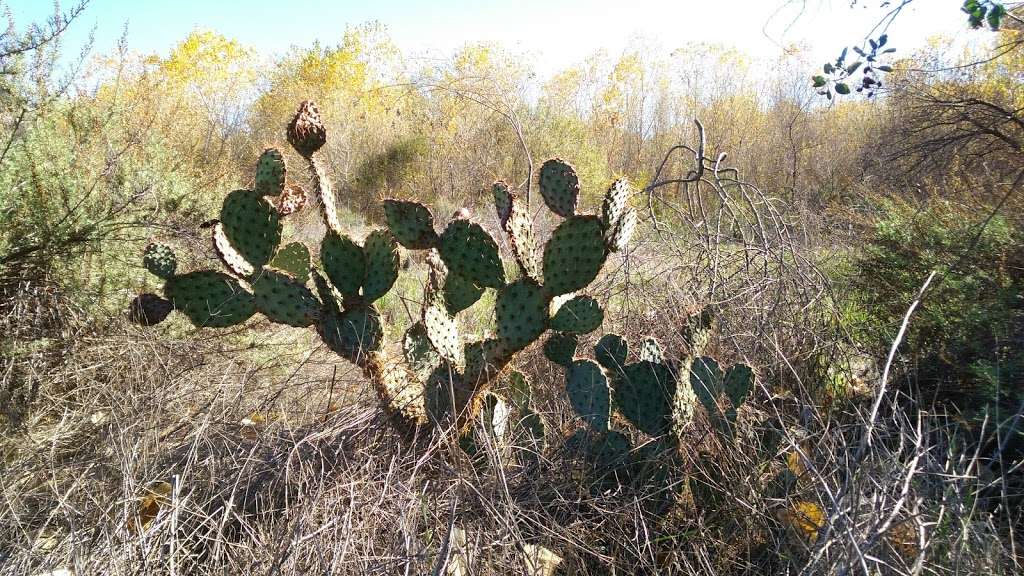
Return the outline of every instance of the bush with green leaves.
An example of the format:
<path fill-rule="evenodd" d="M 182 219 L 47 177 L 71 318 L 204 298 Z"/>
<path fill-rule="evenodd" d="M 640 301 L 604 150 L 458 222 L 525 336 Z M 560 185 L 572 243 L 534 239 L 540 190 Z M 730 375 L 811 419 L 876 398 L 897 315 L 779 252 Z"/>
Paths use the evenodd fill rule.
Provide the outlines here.
<path fill-rule="evenodd" d="M 861 252 L 854 257 L 845 288 L 838 288 L 846 297 L 847 316 L 855 339 L 870 347 L 875 356 L 884 357 L 909 305 L 932 270 L 940 272 L 910 322 L 898 362 L 921 392 L 922 402 L 935 400 L 954 404 L 968 415 L 980 415 L 984 409 L 1001 407 L 1016 410 L 1024 389 L 1024 230 L 1010 219 L 997 215 L 983 223 L 948 202 L 934 202 L 921 209 L 889 201 L 882 206 L 881 215 Z"/>

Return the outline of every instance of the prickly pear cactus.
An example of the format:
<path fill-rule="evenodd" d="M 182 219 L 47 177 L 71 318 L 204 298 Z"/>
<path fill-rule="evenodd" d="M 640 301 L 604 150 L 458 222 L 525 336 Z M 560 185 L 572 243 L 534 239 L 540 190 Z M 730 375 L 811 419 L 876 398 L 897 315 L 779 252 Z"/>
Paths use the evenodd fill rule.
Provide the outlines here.
<path fill-rule="evenodd" d="M 210 239 L 228 273 L 207 269 L 179 273 L 174 252 L 158 243 L 146 248 L 144 266 L 164 282 L 164 297 L 143 294 L 133 302 L 130 317 L 142 325 L 157 324 L 176 309 L 197 327 L 234 327 L 259 314 L 272 322 L 298 327 L 313 327 L 329 349 L 360 367 L 385 408 L 404 431 L 433 422 L 455 423 L 463 431 L 483 408 L 494 418 L 498 406 L 492 385 L 502 381 L 515 354 L 541 339 L 548 329 L 556 330 L 545 346 L 545 355 L 571 372 L 569 389 L 575 405 L 595 431 L 608 431 L 613 395 L 609 371 L 593 361 L 574 359 L 578 338 L 602 325 L 604 314 L 598 301 L 580 292 L 597 277 L 610 252 L 625 245 L 633 228 L 624 226 L 633 209 L 628 206 L 630 187 L 624 179 L 613 183 L 597 215 L 579 212 L 580 181 L 571 165 L 556 159 L 545 162 L 537 174 L 544 203 L 563 220 L 542 248 L 538 243 L 525 199 L 504 182 L 492 186 L 498 227 L 505 235 L 515 266 L 504 265 L 500 245 L 481 222 L 473 222 L 462 209 L 447 223 L 437 222 L 428 207 L 414 201 L 390 199 L 382 203 L 387 228 L 371 231 L 362 241 L 343 230 L 337 203 L 320 151 L 327 142 L 327 129 L 314 103 L 304 101 L 287 127 L 287 140 L 307 165 L 312 187 L 310 194 L 290 181 L 285 152 L 268 147 L 257 159 L 252 190 L 235 190 L 226 196 Z M 400 248 L 426 251 L 429 271 L 420 318 L 402 338 L 400 354 L 385 354 L 386 319 L 375 306 L 392 289 L 400 272 Z M 308 197 L 317 199 L 327 231 L 316 252 L 296 241 L 282 245 L 283 219 L 303 208 Z M 486 290 L 494 290 L 496 333 L 474 341 L 464 341 L 457 314 L 479 302 Z M 543 437 L 543 421 L 529 406 L 529 383 L 519 374 L 512 405 L 535 437 Z"/>

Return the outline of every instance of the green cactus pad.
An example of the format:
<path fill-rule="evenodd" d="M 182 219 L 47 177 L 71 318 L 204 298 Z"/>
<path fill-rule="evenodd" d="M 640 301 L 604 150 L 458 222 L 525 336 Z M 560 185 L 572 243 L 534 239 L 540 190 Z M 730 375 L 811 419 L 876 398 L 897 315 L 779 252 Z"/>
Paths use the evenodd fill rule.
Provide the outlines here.
<path fill-rule="evenodd" d="M 552 295 L 558 295 L 576 291 L 588 285 L 598 274 L 606 258 L 606 252 L 599 218 L 592 216 L 576 216 L 563 221 L 554 231 L 544 250 L 543 261 L 545 289 Z"/>
<path fill-rule="evenodd" d="M 477 286 L 467 279 L 458 274 L 452 272 L 448 272 L 443 287 L 443 296 L 445 305 L 451 315 L 455 315 L 471 306 L 479 300 L 484 293 L 484 289 Z"/>
<path fill-rule="evenodd" d="M 426 329 L 427 336 L 434 348 L 449 365 L 461 371 L 465 366 L 465 360 L 464 351 L 457 325 L 444 307 L 435 301 L 424 308 L 422 321 Z"/>
<path fill-rule="evenodd" d="M 599 364 L 591 360 L 584 359 L 571 362 L 566 371 L 566 389 L 573 409 L 593 428 L 600 433 L 608 430 L 610 411 L 610 396 L 608 379 Z"/>
<path fill-rule="evenodd" d="M 247 278 L 255 272 L 254 266 L 245 259 L 235 248 L 228 239 L 222 223 L 218 222 L 213 226 L 212 237 L 213 246 L 217 255 L 226 268 L 233 274 L 242 278 Z"/>
<path fill-rule="evenodd" d="M 658 363 L 665 362 L 664 354 L 660 345 L 656 339 L 652 337 L 647 337 L 641 342 L 639 353 L 639 359 L 642 361 L 646 361 Z"/>
<path fill-rule="evenodd" d="M 318 324 L 318 331 L 328 347 L 343 357 L 354 361 L 370 352 L 380 350 L 383 339 L 383 331 L 379 314 L 372 306 L 358 306 L 339 314 L 325 313 Z"/>
<path fill-rule="evenodd" d="M 477 224 L 464 219 L 457 219 L 450 222 L 439 241 L 438 250 L 447 267 L 452 271 L 470 280 L 479 286 L 499 288 L 505 284 L 504 269 L 498 253 L 497 245 L 491 236 Z"/>
<path fill-rule="evenodd" d="M 137 296 L 131 303 L 129 307 L 128 314 L 129 319 L 133 322 L 145 326 L 150 326 L 155 325 L 163 321 L 173 309 L 173 304 L 169 301 L 154 294 L 144 293 Z"/>
<path fill-rule="evenodd" d="M 279 149 L 273 148 L 266 148 L 257 161 L 255 177 L 255 191 L 262 195 L 269 195 L 276 196 L 284 190 L 287 170 L 285 158 Z"/>
<path fill-rule="evenodd" d="M 393 235 L 386 230 L 375 230 L 369 234 L 364 243 L 364 249 L 366 256 L 366 275 L 363 285 L 363 295 L 367 302 L 373 302 L 384 296 L 391 288 L 397 279 L 399 270 L 399 256 L 398 245 Z"/>
<path fill-rule="evenodd" d="M 504 398 L 492 392 L 486 391 L 484 395 L 481 408 L 480 419 L 484 429 L 491 437 L 497 440 L 503 440 L 510 427 L 511 419 L 511 408 Z"/>
<path fill-rule="evenodd" d="M 596 468 L 608 471 L 618 468 L 626 462 L 631 450 L 631 444 L 627 437 L 620 432 L 612 430 L 602 433 L 595 432 L 589 429 L 578 429 L 566 441 L 566 450 L 583 458 Z"/>
<path fill-rule="evenodd" d="M 695 357 L 703 355 L 706 349 L 710 345 L 715 326 L 715 317 L 713 309 L 708 305 L 698 311 L 689 315 L 686 320 L 682 333 L 683 339 L 687 346 L 687 350 L 688 354 Z"/>
<path fill-rule="evenodd" d="M 602 206 L 602 211 L 601 218 L 602 224 L 607 233 L 613 232 L 618 226 L 626 209 L 629 196 L 631 190 L 628 182 L 625 178 L 620 178 L 615 181 L 606 193 Z"/>
<path fill-rule="evenodd" d="M 524 348 L 537 339 L 546 328 L 547 320 L 548 302 L 541 287 L 532 280 L 525 278 L 505 286 L 498 292 L 495 309 L 498 337 L 509 345 L 511 349 L 516 350 Z"/>
<path fill-rule="evenodd" d="M 510 400 L 518 409 L 523 410 L 528 408 L 532 399 L 532 392 L 530 383 L 527 377 L 521 372 L 517 370 L 511 370 L 505 377 L 505 383 L 508 390 L 508 395 Z"/>
<path fill-rule="evenodd" d="M 717 400 L 722 391 L 723 383 L 723 377 L 721 369 L 714 359 L 707 357 L 701 357 L 694 360 L 691 366 L 689 378 L 691 387 L 697 397 L 705 407 L 710 415 L 715 416 L 719 411 Z"/>
<path fill-rule="evenodd" d="M 602 336 L 598 341 L 594 348 L 595 359 L 607 370 L 614 372 L 619 372 L 626 364 L 629 349 L 627 341 L 620 335 L 611 333 Z"/>
<path fill-rule="evenodd" d="M 225 274 L 209 270 L 204 270 L 171 277 L 167 282 L 164 289 L 165 294 L 174 304 L 175 309 L 186 315 L 192 324 L 198 327 L 224 327 L 236 325 L 250 318 L 256 311 L 253 295 L 242 288 L 237 280 Z"/>
<path fill-rule="evenodd" d="M 422 204 L 416 202 L 387 199 L 384 203 L 384 211 L 388 226 L 392 233 L 400 244 L 406 248 L 415 250 L 433 248 L 439 239 L 435 231 L 433 217 L 429 209 Z"/>
<path fill-rule="evenodd" d="M 736 364 L 727 371 L 724 378 L 723 386 L 724 392 L 736 409 L 743 404 L 752 388 L 754 381 L 753 371 L 750 367 L 744 364 Z"/>
<path fill-rule="evenodd" d="M 588 296 L 577 296 L 562 305 L 551 320 L 550 327 L 554 330 L 579 334 L 585 334 L 598 328 L 603 321 L 603 311 L 597 301 Z"/>
<path fill-rule="evenodd" d="M 324 305 L 325 313 L 332 313 L 339 314 L 341 313 L 343 297 L 330 283 L 318 269 L 311 269 L 310 274 L 313 280 L 319 298 Z"/>
<path fill-rule="evenodd" d="M 168 246 L 158 243 L 150 243 L 145 247 L 143 255 L 143 263 L 148 271 L 158 277 L 166 280 L 175 274 L 177 263 L 177 259 L 172 249 Z"/>
<path fill-rule="evenodd" d="M 320 302 L 306 286 L 290 275 L 282 271 L 267 268 L 262 270 L 252 284 L 257 309 L 274 322 L 299 327 L 310 326 L 318 319 L 321 307 Z"/>
<path fill-rule="evenodd" d="M 508 184 L 502 181 L 497 181 L 492 186 L 492 192 L 494 199 L 495 207 L 498 218 L 503 228 L 511 213 L 512 207 L 512 191 Z"/>
<path fill-rule="evenodd" d="M 270 262 L 270 266 L 286 272 L 293 276 L 300 283 L 306 283 L 310 275 L 310 253 L 308 248 L 302 242 L 293 242 L 282 247 Z"/>
<path fill-rule="evenodd" d="M 270 261 L 277 249 L 281 236 L 281 224 L 278 211 L 256 191 L 236 190 L 227 195 L 223 203 L 220 218 L 227 239 L 242 257 L 256 268 L 264 266 Z"/>
<path fill-rule="evenodd" d="M 410 368 L 424 382 L 430 374 L 441 362 L 441 358 L 427 336 L 426 328 L 420 321 L 410 327 L 403 339 L 403 351 L 406 361 Z"/>
<path fill-rule="evenodd" d="M 535 251 L 535 245 L 532 220 L 529 214 L 525 203 L 510 192 L 509 197 L 510 205 L 508 217 L 502 221 L 502 225 L 509 239 L 510 247 L 523 274 L 535 280 L 540 280 L 540 270 Z"/>
<path fill-rule="evenodd" d="M 577 175 L 573 167 L 569 163 L 557 158 L 546 160 L 541 167 L 539 173 L 539 187 L 543 198 L 549 209 L 561 216 L 567 218 L 574 216 L 577 205 L 580 188 Z"/>
<path fill-rule="evenodd" d="M 465 367 L 463 373 L 465 382 L 472 384 L 493 378 L 504 364 L 510 353 L 510 349 L 503 341 L 496 338 L 490 338 L 470 343 L 464 347 L 465 355 Z"/>
<path fill-rule="evenodd" d="M 608 249 L 614 252 L 619 252 L 625 249 L 632 237 L 637 225 L 639 219 L 637 211 L 631 208 L 624 213 L 616 227 L 608 238 Z"/>
<path fill-rule="evenodd" d="M 676 382 L 670 369 L 665 364 L 642 361 L 624 366 L 621 376 L 615 381 L 614 396 L 619 411 L 640 430 L 654 437 L 668 431 L 671 422 L 672 403 L 676 390 Z"/>
<path fill-rule="evenodd" d="M 546 341 L 543 348 L 543 353 L 548 360 L 558 365 L 567 367 L 572 361 L 575 355 L 578 344 L 578 336 L 575 334 L 559 333 L 554 333 Z"/>
<path fill-rule="evenodd" d="M 357 296 L 367 274 L 367 261 L 366 254 L 362 248 L 347 236 L 328 231 L 321 244 L 320 257 L 323 268 L 329 279 L 343 296 L 351 298 Z"/>

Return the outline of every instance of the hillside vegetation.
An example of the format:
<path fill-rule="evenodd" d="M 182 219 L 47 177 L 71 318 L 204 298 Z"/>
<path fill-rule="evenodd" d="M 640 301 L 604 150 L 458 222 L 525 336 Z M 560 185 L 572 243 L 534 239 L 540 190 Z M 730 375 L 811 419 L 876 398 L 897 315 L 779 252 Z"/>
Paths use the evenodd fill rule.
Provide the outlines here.
<path fill-rule="evenodd" d="M 1017 574 L 1022 570 L 1024 426 L 1024 53 L 1017 10 L 984 45 L 951 55 L 943 41 L 889 62 L 875 94 L 819 93 L 818 64 L 797 46 L 770 62 L 719 45 L 687 44 L 669 53 L 638 42 L 620 55 L 596 54 L 578 65 L 541 78 L 523 55 L 489 44 L 468 44 L 441 62 L 403 55 L 380 25 L 352 26 L 332 45 L 299 46 L 274 59 L 212 31 L 192 31 L 166 56 L 120 51 L 75 61 L 58 41 L 79 11 L 0 41 L 0 574 L 912 574 Z"/>

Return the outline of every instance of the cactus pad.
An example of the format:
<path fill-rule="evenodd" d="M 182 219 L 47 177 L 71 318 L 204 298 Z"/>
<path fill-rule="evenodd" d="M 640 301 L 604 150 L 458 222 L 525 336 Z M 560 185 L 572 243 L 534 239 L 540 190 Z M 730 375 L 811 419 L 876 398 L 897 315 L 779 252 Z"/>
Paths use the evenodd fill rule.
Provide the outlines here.
<path fill-rule="evenodd" d="M 630 190 L 629 182 L 625 178 L 620 178 L 615 181 L 606 193 L 602 206 L 602 212 L 601 216 L 602 224 L 607 233 L 613 232 L 618 226 L 626 209 Z"/>
<path fill-rule="evenodd" d="M 475 384 L 481 380 L 489 380 L 496 375 L 502 360 L 507 354 L 507 347 L 499 340 L 494 338 L 468 343 L 464 348 L 465 358 L 465 367 L 463 371 L 464 379 L 467 383 Z"/>
<path fill-rule="evenodd" d="M 434 226 L 433 216 L 428 208 L 422 204 L 414 202 L 389 199 L 384 201 L 384 211 L 388 226 L 394 236 L 401 245 L 409 249 L 426 249 L 435 246 L 438 239 Z"/>
<path fill-rule="evenodd" d="M 617 252 L 622 251 L 628 244 L 632 237 L 638 222 L 638 212 L 634 209 L 630 208 L 624 213 L 615 229 L 612 232 L 608 239 L 608 247 L 610 251 Z"/>
<path fill-rule="evenodd" d="M 320 302 L 306 286 L 285 272 L 267 268 L 262 271 L 252 284 L 257 309 L 272 321 L 298 327 L 311 326 L 317 319 L 320 312 Z"/>
<path fill-rule="evenodd" d="M 676 383 L 670 369 L 666 365 L 647 361 L 643 361 L 624 366 L 621 376 L 615 381 L 614 396 L 618 410 L 640 430 L 654 437 L 667 431 L 671 423 L 672 405 L 676 390 Z"/>
<path fill-rule="evenodd" d="M 457 219 L 450 222 L 439 241 L 438 250 L 447 267 L 452 271 L 463 276 L 479 286 L 499 288 L 505 284 L 504 269 L 498 253 L 498 248 L 492 237 L 477 224 L 464 219 Z"/>
<path fill-rule="evenodd" d="M 497 181 L 492 186 L 492 192 L 494 199 L 495 207 L 498 218 L 503 228 L 511 213 L 512 205 L 512 191 L 508 184 L 502 181 Z"/>
<path fill-rule="evenodd" d="M 558 295 L 576 291 L 588 285 L 597 275 L 605 260 L 606 252 L 599 218 L 592 216 L 577 216 L 565 220 L 556 228 L 544 249 L 543 261 L 545 288 L 551 295 Z"/>
<path fill-rule="evenodd" d="M 458 274 L 448 272 L 443 287 L 443 296 L 445 305 L 451 315 L 455 315 L 471 306 L 478 301 L 483 294 L 484 289 L 477 286 L 467 279 Z"/>
<path fill-rule="evenodd" d="M 169 314 L 173 310 L 173 306 L 171 302 L 154 294 L 144 293 L 139 295 L 131 302 L 128 313 L 129 319 L 134 322 L 143 326 L 151 326 L 162 322 Z"/>
<path fill-rule="evenodd" d="M 549 209 L 561 216 L 567 218 L 574 216 L 577 204 L 580 189 L 578 177 L 574 169 L 569 163 L 557 158 L 546 160 L 541 167 L 539 173 L 539 187 L 543 198 Z"/>
<path fill-rule="evenodd" d="M 215 222 L 212 232 L 212 240 L 214 249 L 220 260 L 230 272 L 239 277 L 246 278 L 253 274 L 255 269 L 233 246 L 227 237 L 222 223 Z"/>
<path fill-rule="evenodd" d="M 412 371 L 424 381 L 435 368 L 440 365 L 441 359 L 428 338 L 426 330 L 422 322 L 417 322 L 408 329 L 403 339 L 403 352 L 407 363 Z"/>
<path fill-rule="evenodd" d="M 324 271 L 330 280 L 342 295 L 346 297 L 354 297 L 358 295 L 360 288 L 366 277 L 367 262 L 366 255 L 363 249 L 347 236 L 328 231 L 321 244 L 320 258 Z"/>
<path fill-rule="evenodd" d="M 334 351 L 340 355 L 353 361 L 369 353 L 380 349 L 383 338 L 383 331 L 379 314 L 372 306 L 359 306 L 338 314 L 329 313 L 324 315 L 318 324 L 318 330 L 325 343 Z"/>
<path fill-rule="evenodd" d="M 262 195 L 269 195 L 276 196 L 284 190 L 287 170 L 285 159 L 281 151 L 275 148 L 266 148 L 260 156 L 257 162 L 255 176 L 255 191 Z"/>
<path fill-rule="evenodd" d="M 498 337 L 508 344 L 510 348 L 516 350 L 524 348 L 539 337 L 546 330 L 548 303 L 541 287 L 530 279 L 521 279 L 504 287 L 498 292 L 495 310 Z"/>
<path fill-rule="evenodd" d="M 399 258 L 398 245 L 393 235 L 385 230 L 375 230 L 369 234 L 364 243 L 364 251 L 366 255 L 366 275 L 363 284 L 363 295 L 367 302 L 372 302 L 384 296 L 391 288 L 397 279 L 399 268 Z"/>
<path fill-rule="evenodd" d="M 707 357 L 701 357 L 694 360 L 691 366 L 689 378 L 691 387 L 695 394 L 713 418 L 718 414 L 719 410 L 717 400 L 722 391 L 723 381 L 722 372 L 718 364 L 714 359 Z"/>
<path fill-rule="evenodd" d="M 207 270 L 173 276 L 167 281 L 164 290 L 176 309 L 186 315 L 192 324 L 198 327 L 225 327 L 235 325 L 245 321 L 254 314 L 256 310 L 253 295 L 243 289 L 236 279 L 219 272 Z"/>
<path fill-rule="evenodd" d="M 608 379 L 599 364 L 591 360 L 582 359 L 571 362 L 566 371 L 566 389 L 573 409 L 593 428 L 600 433 L 608 430 L 610 411 L 610 396 Z"/>
<path fill-rule="evenodd" d="M 550 326 L 554 330 L 579 334 L 585 334 L 598 328 L 603 321 L 603 311 L 597 301 L 588 296 L 576 296 L 561 306 L 551 321 Z"/>
<path fill-rule="evenodd" d="M 753 372 L 749 366 L 742 364 L 736 364 L 729 368 L 724 377 L 723 386 L 723 391 L 730 400 L 733 406 L 737 408 L 743 404 L 751 389 L 754 381 Z"/>
<path fill-rule="evenodd" d="M 686 320 L 682 333 L 683 339 L 687 346 L 687 352 L 692 356 L 698 356 L 703 355 L 705 350 L 710 345 L 715 326 L 715 317 L 713 309 L 709 306 L 705 306 L 698 311 L 689 315 Z"/>
<path fill-rule="evenodd" d="M 221 211 L 220 218 L 226 238 L 242 258 L 256 268 L 262 267 L 268 263 L 276 251 L 281 237 L 281 225 L 278 213 L 269 202 L 257 192 L 246 190 L 237 190 L 232 192 L 225 198 Z"/>
<path fill-rule="evenodd" d="M 554 333 L 548 338 L 543 347 L 543 353 L 548 360 L 558 365 L 566 367 L 572 362 L 575 355 L 578 344 L 578 336 L 574 334 L 558 333 Z"/>
<path fill-rule="evenodd" d="M 610 371 L 617 372 L 621 371 L 626 364 L 629 349 L 627 341 L 621 336 L 617 334 L 606 334 L 600 338 L 594 348 L 595 359 L 606 369 Z"/>
<path fill-rule="evenodd" d="M 443 306 L 437 302 L 429 303 L 424 309 L 422 321 L 428 338 L 441 357 L 453 367 L 460 370 L 465 366 L 464 350 L 456 323 Z"/>
<path fill-rule="evenodd" d="M 539 265 L 536 256 L 532 220 L 523 201 L 516 197 L 515 193 L 509 192 L 509 212 L 507 218 L 502 220 L 502 225 L 509 239 L 510 246 L 523 275 L 539 281 L 540 277 Z"/>
<path fill-rule="evenodd" d="M 287 127 L 287 139 L 299 154 L 306 158 L 310 158 L 326 141 L 326 130 L 321 120 L 318 108 L 312 101 L 304 101 L 300 105 L 295 115 Z"/>
<path fill-rule="evenodd" d="M 511 370 L 505 377 L 509 399 L 518 409 L 523 410 L 528 408 L 532 399 L 532 392 L 529 380 L 523 373 L 517 370 Z"/>
<path fill-rule="evenodd" d="M 661 346 L 655 338 L 651 337 L 647 337 L 641 342 L 639 353 L 639 359 L 642 361 L 646 361 L 658 363 L 662 363 L 665 359 Z"/>
<path fill-rule="evenodd" d="M 143 263 L 147 270 L 156 276 L 165 280 L 173 276 L 176 270 L 177 264 L 176 256 L 171 248 L 163 244 L 157 243 L 150 243 L 145 247 L 143 255 Z"/>
<path fill-rule="evenodd" d="M 282 247 L 270 262 L 270 266 L 286 272 L 293 276 L 298 282 L 303 284 L 308 281 L 310 274 L 310 255 L 309 250 L 302 242 L 293 242 Z"/>
<path fill-rule="evenodd" d="M 301 186 L 294 184 L 287 184 L 276 200 L 274 205 L 281 216 L 287 216 L 299 211 L 306 205 L 308 198 L 306 192 Z"/>
<path fill-rule="evenodd" d="M 340 314 L 342 307 L 343 298 L 319 270 L 314 268 L 310 270 L 310 274 L 313 280 L 319 298 L 323 304 L 325 313 L 331 313 Z"/>

